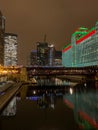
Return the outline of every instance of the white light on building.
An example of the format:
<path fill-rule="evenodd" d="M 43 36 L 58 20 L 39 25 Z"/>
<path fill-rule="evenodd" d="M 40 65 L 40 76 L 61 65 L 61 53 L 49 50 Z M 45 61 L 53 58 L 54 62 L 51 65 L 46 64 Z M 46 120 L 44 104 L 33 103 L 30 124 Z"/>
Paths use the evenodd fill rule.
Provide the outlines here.
<path fill-rule="evenodd" d="M 4 66 L 16 66 L 17 64 L 17 35 L 12 33 L 7 33 L 6 32 L 5 37 L 4 41 L 5 39 L 4 50 Z"/>

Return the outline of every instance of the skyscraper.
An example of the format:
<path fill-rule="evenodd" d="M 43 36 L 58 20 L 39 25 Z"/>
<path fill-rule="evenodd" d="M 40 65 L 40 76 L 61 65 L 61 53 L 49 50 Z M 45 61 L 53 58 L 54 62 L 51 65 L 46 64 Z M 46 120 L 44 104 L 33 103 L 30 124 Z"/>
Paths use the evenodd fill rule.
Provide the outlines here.
<path fill-rule="evenodd" d="M 30 65 L 35 65 L 33 66 L 37 65 L 37 50 L 32 50 L 30 54 Z"/>
<path fill-rule="evenodd" d="M 54 65 L 55 66 L 62 66 L 62 51 L 55 50 Z"/>
<path fill-rule="evenodd" d="M 4 41 L 5 39 L 4 50 L 4 66 L 16 66 L 17 64 L 17 45 L 18 47 L 17 42 L 17 35 L 12 33 L 5 33 L 5 37 Z"/>
<path fill-rule="evenodd" d="M 38 65 L 45 66 L 48 64 L 48 43 L 44 42 L 37 42 L 37 61 Z"/>
<path fill-rule="evenodd" d="M 53 66 L 54 64 L 54 60 L 55 52 L 55 48 L 53 44 L 49 44 L 48 47 L 48 64 L 49 66 Z"/>
<path fill-rule="evenodd" d="M 5 26 L 5 17 L 3 16 L 1 10 L 0 13 L 0 64 L 3 65 L 4 65 L 4 40 Z"/>

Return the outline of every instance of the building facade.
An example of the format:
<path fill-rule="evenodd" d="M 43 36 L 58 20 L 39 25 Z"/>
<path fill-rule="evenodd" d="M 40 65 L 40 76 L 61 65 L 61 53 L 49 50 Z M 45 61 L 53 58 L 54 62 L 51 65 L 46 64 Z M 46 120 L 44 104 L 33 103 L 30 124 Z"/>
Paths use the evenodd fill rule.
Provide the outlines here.
<path fill-rule="evenodd" d="M 55 51 L 55 48 L 53 44 L 48 44 L 48 66 L 53 66 L 54 64 Z"/>
<path fill-rule="evenodd" d="M 62 66 L 62 51 L 55 50 L 54 65 L 55 66 Z"/>
<path fill-rule="evenodd" d="M 72 53 L 72 46 L 70 42 L 68 45 L 67 43 L 66 47 L 65 45 L 62 51 L 62 65 L 68 67 L 72 67 L 72 56 L 73 58 Z"/>
<path fill-rule="evenodd" d="M 55 46 L 53 44 L 49 44 L 45 42 L 41 43 L 43 42 L 38 42 L 37 45 L 37 49 L 36 50 L 32 50 L 30 56 L 30 65 L 37 66 L 61 66 L 62 64 L 61 60 L 62 62 L 62 52 L 60 51 L 55 50 Z"/>
<path fill-rule="evenodd" d="M 37 64 L 40 66 L 46 66 L 48 63 L 48 43 L 44 42 L 39 42 L 35 43 L 37 44 Z"/>
<path fill-rule="evenodd" d="M 5 26 L 5 17 L 3 16 L 1 10 L 0 13 L 0 64 L 3 65 L 4 65 L 4 40 Z"/>
<path fill-rule="evenodd" d="M 17 64 L 17 48 L 18 50 L 17 46 L 18 48 L 17 37 L 19 37 L 15 34 L 11 33 L 5 33 L 5 35 L 4 42 L 5 40 L 4 47 L 4 66 L 16 66 Z"/>
<path fill-rule="evenodd" d="M 37 64 L 37 50 L 32 50 L 30 54 L 30 65 L 36 66 Z"/>
<path fill-rule="evenodd" d="M 68 67 L 80 67 L 93 66 L 97 66 L 98 64 L 98 22 L 96 22 L 95 26 L 93 28 L 89 29 L 82 27 L 78 28 L 72 35 L 71 40 L 71 44 L 69 46 L 65 46 L 63 50 L 62 51 L 62 62 L 63 66 Z"/>

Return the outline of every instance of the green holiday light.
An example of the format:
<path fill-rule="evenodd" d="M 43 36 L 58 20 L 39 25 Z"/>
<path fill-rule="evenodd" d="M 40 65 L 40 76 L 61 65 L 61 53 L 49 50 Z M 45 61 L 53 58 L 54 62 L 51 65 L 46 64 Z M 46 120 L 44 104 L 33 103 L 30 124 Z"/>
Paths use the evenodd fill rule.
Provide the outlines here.
<path fill-rule="evenodd" d="M 96 29 L 94 28 L 96 27 L 92 27 L 89 31 L 87 28 L 81 27 L 79 29 L 72 34 L 72 36 L 76 36 L 76 40 L 78 40 L 86 35 Z M 81 30 L 82 30 L 82 31 L 81 32 Z"/>
<path fill-rule="evenodd" d="M 71 43 L 69 43 L 67 44 L 62 48 L 64 49 L 71 45 Z"/>

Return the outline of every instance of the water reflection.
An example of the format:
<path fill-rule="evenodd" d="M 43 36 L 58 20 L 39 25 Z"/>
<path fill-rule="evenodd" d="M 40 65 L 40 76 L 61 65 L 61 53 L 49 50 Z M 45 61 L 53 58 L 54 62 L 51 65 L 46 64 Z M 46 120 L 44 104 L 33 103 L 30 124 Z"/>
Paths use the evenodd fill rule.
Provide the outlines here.
<path fill-rule="evenodd" d="M 23 87 L 17 95 L 17 112 L 15 119 L 13 119 L 12 122 L 13 123 L 15 124 L 14 121 L 16 119 L 20 120 L 21 118 L 24 125 L 22 125 L 24 126 L 19 125 L 14 128 L 14 130 L 17 128 L 17 129 L 26 130 L 24 129 L 41 130 L 53 130 L 51 129 L 58 130 L 66 130 L 64 129 L 71 130 L 79 130 L 78 126 L 77 125 L 74 120 L 73 114 L 71 110 L 67 108 L 63 101 L 63 95 L 64 97 L 65 93 L 69 93 L 69 88 L 52 88 L 51 90 L 51 87 L 47 89 L 36 89 L 31 86 L 22 86 L 27 88 L 28 89 L 24 88 Z M 5 128 L 4 122 L 4 120 L 6 125 L 6 119 L 3 119 L 2 125 L 3 123 L 3 128 Z M 25 125 L 25 123 L 28 127 L 28 129 Z M 14 126 L 8 126 L 11 128 Z M 10 125 L 10 121 L 8 121 L 9 123 Z M 70 125 L 70 123 L 72 124 L 74 125 Z M 16 122 L 19 123 L 19 121 Z M 3 130 L 5 129 L 1 129 Z M 24 93 L 26 94 L 23 94 Z"/>
<path fill-rule="evenodd" d="M 81 128 L 88 129 L 98 129 L 98 115 L 97 117 L 98 109 L 98 102 L 97 104 L 98 98 L 98 91 L 97 87 L 98 83 L 96 82 L 84 82 L 86 83 L 78 84 L 73 87 L 68 86 L 62 89 L 34 89 L 30 87 L 27 90 L 26 95 L 26 99 L 36 101 L 37 105 L 40 109 L 45 109 L 49 108 L 51 109 L 55 109 L 58 98 L 61 98 L 67 106 L 73 110 L 75 120 L 79 125 Z"/>
<path fill-rule="evenodd" d="M 20 99 L 24 100 L 23 99 L 29 100 L 36 101 L 38 106 L 40 107 L 38 108 L 42 108 L 44 109 L 48 107 L 54 109 L 56 104 L 56 99 L 57 97 L 61 98 L 61 96 L 63 100 L 63 93 L 64 95 L 66 90 L 65 88 L 61 89 L 63 88 L 59 89 L 50 89 L 52 88 L 48 89 L 50 88 L 46 89 L 35 89 L 31 86 L 23 86 L 23 87 L 18 94 L 17 97 L 18 101 Z"/>
<path fill-rule="evenodd" d="M 28 85 L 23 86 L 17 95 L 17 103 L 16 101 L 17 110 L 16 115 L 12 118 L 0 117 L 1 126 L 0 130 L 11 129 L 18 130 L 24 130 L 28 129 L 33 130 L 50 130 L 54 129 L 63 130 L 67 129 L 68 130 L 78 130 L 81 128 L 83 128 L 87 130 L 98 129 L 98 119 L 97 115 L 98 111 L 98 90 L 97 83 L 93 84 L 93 83 L 84 82 L 86 83 L 79 84 L 73 87 L 74 86 L 68 86 L 62 87 L 56 88 L 58 87 L 53 87 L 47 88 L 43 86 L 43 88 L 36 88 L 32 86 L 26 86 Z"/>
<path fill-rule="evenodd" d="M 94 129 L 98 129 L 98 115 L 97 117 L 98 109 L 98 89 L 97 84 L 98 86 L 97 81 L 96 83 L 92 85 L 93 84 L 85 83 L 76 85 L 74 88 L 70 88 L 69 90 L 70 94 L 67 93 L 63 96 L 64 100 L 64 101 L 69 108 L 73 109 L 75 120 L 80 124 L 82 128 L 90 130 Z"/>

